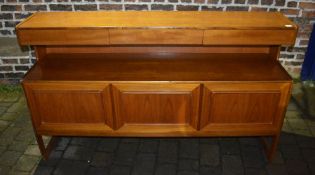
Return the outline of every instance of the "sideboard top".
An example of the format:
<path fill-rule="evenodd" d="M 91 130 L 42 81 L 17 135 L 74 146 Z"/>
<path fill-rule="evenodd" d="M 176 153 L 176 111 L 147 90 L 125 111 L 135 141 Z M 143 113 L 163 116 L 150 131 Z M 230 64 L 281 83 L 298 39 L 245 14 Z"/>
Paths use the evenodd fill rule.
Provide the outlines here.
<path fill-rule="evenodd" d="M 162 28 L 169 29 L 173 28 L 190 29 L 296 29 L 296 25 L 288 19 L 278 12 L 195 12 L 191 11 L 187 12 L 144 11 L 131 11 L 125 12 L 117 11 L 113 12 L 97 11 L 92 12 L 38 12 L 33 15 L 17 26 L 18 29 L 63 28 Z"/>
<path fill-rule="evenodd" d="M 296 37 L 297 26 L 282 14 L 278 12 L 196 12 L 190 11 L 186 12 L 146 11 L 116 11 L 114 12 L 97 11 L 93 12 L 38 12 L 28 18 L 15 27 L 20 45 L 149 45 L 147 44 L 156 45 L 293 45 Z"/>

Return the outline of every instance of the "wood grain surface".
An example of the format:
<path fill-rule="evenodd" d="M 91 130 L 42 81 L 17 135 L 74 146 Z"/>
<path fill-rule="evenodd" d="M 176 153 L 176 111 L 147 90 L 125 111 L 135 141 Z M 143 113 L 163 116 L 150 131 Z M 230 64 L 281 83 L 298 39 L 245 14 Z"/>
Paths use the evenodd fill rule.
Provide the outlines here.
<path fill-rule="evenodd" d="M 198 121 L 198 116 L 200 89 L 199 84 L 162 84 L 113 84 L 113 95 L 115 107 L 117 129 L 126 125 L 164 125 L 181 125 L 184 127 L 191 127 L 197 129 Z"/>
<path fill-rule="evenodd" d="M 222 53 L 216 54 L 199 54 L 161 53 L 151 54 L 146 54 L 49 54 L 44 58 L 40 59 L 34 67 L 26 75 L 25 80 L 60 81 L 138 81 L 290 81 L 291 78 L 277 61 L 272 59 L 269 54 L 252 53 L 226 54 Z"/>
<path fill-rule="evenodd" d="M 203 12 L 191 11 L 187 12 L 147 11 L 128 11 L 130 12 L 112 11 L 109 12 L 103 11 L 97 12 L 38 12 L 29 18 L 24 22 L 17 26 L 18 29 L 51 28 L 129 28 L 170 28 L 193 29 L 287 29 L 296 28 L 295 24 L 286 18 L 279 12 Z M 287 28 L 285 25 L 293 25 Z"/>
<path fill-rule="evenodd" d="M 284 115 L 282 106 L 287 102 L 287 96 L 290 91 L 290 83 L 277 83 L 273 82 L 265 83 L 250 83 L 246 82 L 234 83 L 218 83 L 214 82 L 205 84 L 201 121 L 201 130 L 226 130 L 228 125 L 232 127 L 228 129 L 237 128 L 249 129 L 256 126 L 268 128 L 273 128 L 280 125 Z"/>
<path fill-rule="evenodd" d="M 134 11 L 122 12 L 106 12 L 38 12 L 28 18 L 16 27 L 18 39 L 21 45 L 121 45 L 139 45 L 143 44 L 178 45 L 260 45 L 290 45 L 294 44 L 297 28 L 295 24 L 278 12 L 192 12 L 174 12 L 156 11 L 138 12 Z M 258 31 L 253 33 L 253 30 Z"/>

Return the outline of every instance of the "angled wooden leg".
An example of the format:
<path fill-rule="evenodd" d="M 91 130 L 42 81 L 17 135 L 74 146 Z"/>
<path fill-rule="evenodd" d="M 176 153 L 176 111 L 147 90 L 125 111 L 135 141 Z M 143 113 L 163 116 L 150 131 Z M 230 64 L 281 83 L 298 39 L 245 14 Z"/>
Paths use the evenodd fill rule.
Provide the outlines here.
<path fill-rule="evenodd" d="M 35 134 L 36 136 L 36 138 L 39 148 L 44 160 L 47 160 L 48 159 L 51 152 L 52 151 L 57 139 L 57 137 L 53 136 L 51 138 L 46 148 L 45 146 L 42 135 Z"/>
<path fill-rule="evenodd" d="M 277 146 L 279 142 L 280 134 L 278 134 L 273 136 L 272 135 L 272 139 L 271 144 L 268 143 L 265 138 L 262 138 L 262 143 L 263 141 L 264 148 L 268 161 L 271 162 L 275 154 L 277 147 Z"/>

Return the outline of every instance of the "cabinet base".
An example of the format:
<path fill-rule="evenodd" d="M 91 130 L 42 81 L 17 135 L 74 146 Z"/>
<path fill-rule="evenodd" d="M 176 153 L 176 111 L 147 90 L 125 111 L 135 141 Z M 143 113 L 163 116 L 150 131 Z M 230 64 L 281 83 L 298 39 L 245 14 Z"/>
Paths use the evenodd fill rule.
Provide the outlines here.
<path fill-rule="evenodd" d="M 261 143 L 263 144 L 266 157 L 269 162 L 271 162 L 275 154 L 279 140 L 280 136 L 279 134 L 277 135 L 275 135 L 271 136 L 271 142 L 267 141 L 266 137 L 265 136 L 261 137 Z M 43 135 L 40 135 L 36 134 L 36 139 L 42 156 L 44 160 L 48 160 L 51 152 L 54 148 L 58 140 L 58 137 L 56 136 L 52 136 L 51 139 L 47 145 L 46 147 L 45 145 L 42 136 Z"/>

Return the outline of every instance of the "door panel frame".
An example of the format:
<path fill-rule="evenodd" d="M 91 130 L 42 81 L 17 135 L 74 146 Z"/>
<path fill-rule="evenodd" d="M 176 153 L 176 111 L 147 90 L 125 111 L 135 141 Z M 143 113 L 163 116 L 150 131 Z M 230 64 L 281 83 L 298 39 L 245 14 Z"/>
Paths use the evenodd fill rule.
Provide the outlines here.
<path fill-rule="evenodd" d="M 122 83 L 113 83 L 112 85 L 113 101 L 115 113 L 115 124 L 116 122 L 115 130 L 119 131 L 120 130 L 124 131 L 129 130 L 132 132 L 137 132 L 135 128 L 139 128 L 139 133 L 143 133 L 143 130 L 140 128 L 146 128 L 153 124 L 131 124 L 125 123 L 124 118 L 122 112 L 122 96 L 125 94 L 137 94 L 141 95 L 150 94 L 170 94 L 189 95 L 190 100 L 189 104 L 190 112 L 190 118 L 189 125 L 181 124 L 180 125 L 176 124 L 155 124 L 154 127 L 161 126 L 161 132 L 166 132 L 168 127 L 172 133 L 172 126 L 179 129 L 177 131 L 185 130 L 189 131 L 198 130 L 199 120 L 199 111 L 200 95 L 201 87 L 199 83 L 183 84 L 162 83 L 156 84 L 148 84 L 150 83 L 144 84 Z M 178 126 L 182 126 L 183 130 L 182 128 Z M 151 131 L 146 131 L 149 133 Z"/>
<path fill-rule="evenodd" d="M 291 89 L 291 82 L 210 82 L 204 84 L 202 108 L 200 122 L 200 132 L 217 132 L 221 131 L 225 133 L 228 132 L 235 132 L 236 135 L 245 135 L 249 132 L 253 134 L 253 132 L 270 131 L 278 132 L 281 129 L 285 113 L 286 107 L 288 103 L 290 98 L 289 94 Z M 236 92 L 245 93 L 253 93 L 257 92 L 262 93 L 275 92 L 279 92 L 280 96 L 278 106 L 273 118 L 275 118 L 271 124 L 251 123 L 240 123 L 236 124 L 226 123 L 211 123 L 209 120 L 211 113 L 211 103 L 212 99 L 209 99 L 213 93 L 238 93 Z"/>
<path fill-rule="evenodd" d="M 82 133 L 86 132 L 88 133 L 94 130 L 98 132 L 103 129 L 106 131 L 111 131 L 113 127 L 112 105 L 110 95 L 109 83 L 99 82 L 41 82 L 22 82 L 25 94 L 27 96 L 27 100 L 30 111 L 31 112 L 34 129 L 43 134 L 55 133 L 59 133 L 63 130 L 65 134 L 71 135 L 75 132 Z M 99 92 L 101 96 L 104 118 L 104 123 L 50 123 L 46 123 L 42 121 L 42 117 L 39 110 L 37 106 L 38 102 L 35 97 L 35 93 L 53 93 L 60 91 L 75 91 L 79 93 Z M 85 127 L 82 126 L 85 125 Z"/>

